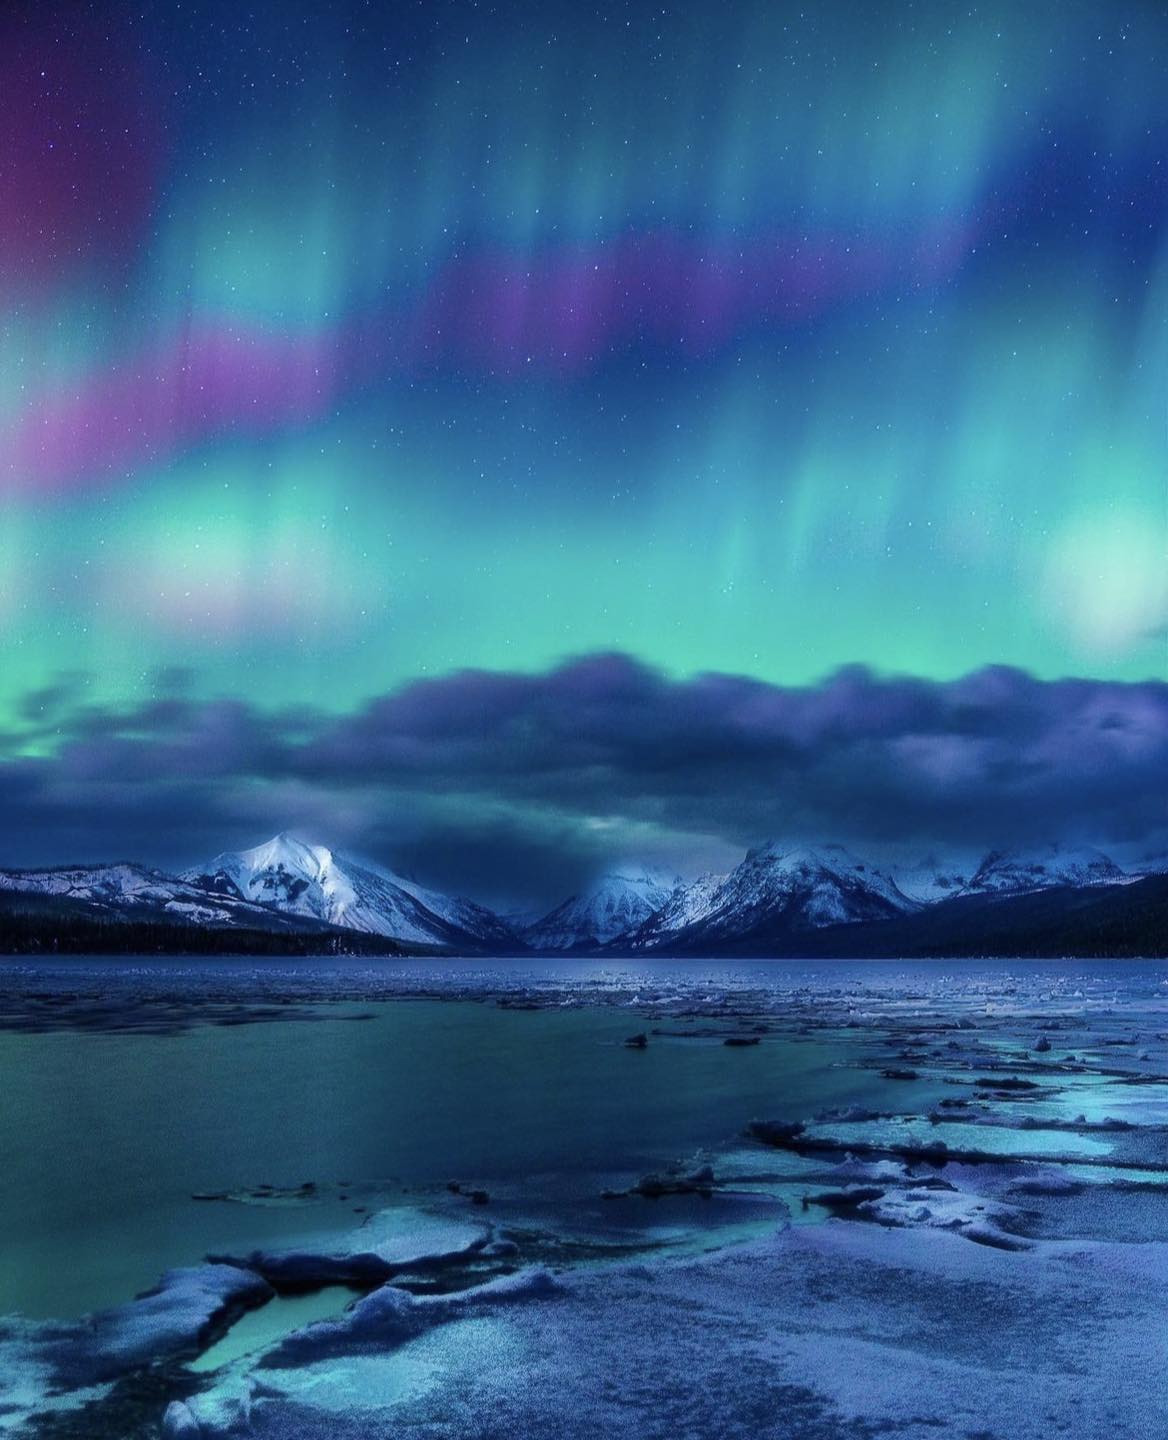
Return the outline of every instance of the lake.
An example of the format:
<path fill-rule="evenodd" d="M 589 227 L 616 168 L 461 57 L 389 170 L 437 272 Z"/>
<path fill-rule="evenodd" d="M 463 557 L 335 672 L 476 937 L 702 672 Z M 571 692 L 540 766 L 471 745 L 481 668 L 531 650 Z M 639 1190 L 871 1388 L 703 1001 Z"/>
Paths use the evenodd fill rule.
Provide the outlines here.
<path fill-rule="evenodd" d="M 489 1190 L 514 1188 L 568 1205 L 700 1150 L 731 1144 L 752 1117 L 802 1118 L 827 1109 L 869 1104 L 889 1086 L 872 1070 L 861 1018 L 873 1010 L 886 1018 L 927 1008 L 983 1014 L 1037 999 L 1093 1006 L 1101 1015 L 1120 991 L 1152 1006 L 1164 997 L 1165 966 L 861 962 L 340 961 L 82 959 L 0 966 L 0 1228 L 5 1237 L 0 1312 L 67 1317 L 120 1301 L 150 1285 L 162 1270 L 306 1229 L 351 1223 L 354 1211 L 443 1189 L 451 1178 Z M 924 1077 L 896 1096 L 920 1110 L 941 1092 Z M 759 1045 L 725 1046 L 727 1034 L 762 1030 Z M 646 1050 L 625 1047 L 630 1033 L 656 1029 Z M 222 1192 L 249 1197 L 250 1204 L 193 1199 Z"/>

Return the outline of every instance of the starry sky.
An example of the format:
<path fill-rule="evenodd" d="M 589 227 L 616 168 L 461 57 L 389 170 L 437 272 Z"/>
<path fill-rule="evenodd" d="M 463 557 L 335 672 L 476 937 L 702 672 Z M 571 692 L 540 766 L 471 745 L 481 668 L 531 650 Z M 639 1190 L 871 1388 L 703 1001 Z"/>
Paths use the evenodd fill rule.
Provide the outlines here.
<path fill-rule="evenodd" d="M 502 882 L 480 855 L 488 837 L 499 865 L 567 873 L 606 846 L 716 857 L 753 836 L 721 809 L 731 768 L 769 796 L 751 831 L 799 825 L 890 838 L 855 786 L 821 812 L 797 798 L 812 767 L 752 771 L 750 723 L 705 703 L 896 703 L 917 696 L 894 741 L 933 747 L 911 785 L 912 843 L 1019 829 L 1017 793 L 983 816 L 941 802 L 971 753 L 953 754 L 963 682 L 1011 707 L 1032 696 L 1061 741 L 1087 684 L 1096 720 L 1162 765 L 1168 742 L 1168 12 L 1157 2 L 711 4 L 233 3 L 23 3 L 0 13 L 0 800 L 23 826 L 15 862 L 122 850 L 162 862 L 298 824 L 410 861 L 433 878 L 495 894 Z M 607 749 L 578 753 L 598 707 L 631 708 L 624 742 L 683 766 L 704 745 L 684 815 L 670 808 L 677 777 L 645 755 L 635 782 Z M 1039 818 L 1058 829 L 1142 844 L 1153 818 L 1103 821 L 1071 763 Z M 473 748 L 435 696 L 460 696 L 501 729 L 472 782 L 446 751 Z M 375 783 L 310 757 L 354 745 L 391 712 L 395 769 L 379 732 Z M 662 737 L 674 709 L 706 719 L 678 754 Z M 1022 764 L 1013 709 L 995 737 L 997 765 Z M 627 698 L 641 686 L 674 699 L 663 709 Z M 503 784 L 500 767 L 528 765 L 527 785 Z"/>

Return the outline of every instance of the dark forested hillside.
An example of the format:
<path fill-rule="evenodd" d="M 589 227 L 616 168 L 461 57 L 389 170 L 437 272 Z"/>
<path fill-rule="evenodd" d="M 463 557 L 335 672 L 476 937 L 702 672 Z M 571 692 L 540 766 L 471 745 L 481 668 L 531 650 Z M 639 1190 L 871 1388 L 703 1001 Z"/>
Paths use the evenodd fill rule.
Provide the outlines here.
<path fill-rule="evenodd" d="M 208 954 L 307 955 L 326 953 L 365 955 L 398 955 L 405 953 L 400 945 L 386 938 L 332 927 L 292 924 L 274 913 L 271 928 L 211 926 L 173 918 L 161 913 L 130 919 L 91 904 L 20 893 L 0 894 L 0 953 L 35 954 Z"/>

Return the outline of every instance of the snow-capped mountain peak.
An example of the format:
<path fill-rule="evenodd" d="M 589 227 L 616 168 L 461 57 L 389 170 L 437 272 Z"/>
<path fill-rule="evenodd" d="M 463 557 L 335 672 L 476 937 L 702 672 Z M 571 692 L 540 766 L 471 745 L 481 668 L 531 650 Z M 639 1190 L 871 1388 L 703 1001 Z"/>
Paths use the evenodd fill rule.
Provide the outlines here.
<path fill-rule="evenodd" d="M 215 891 L 237 895 L 287 913 L 313 918 L 337 926 L 413 943 L 455 948 L 514 945 L 516 936 L 492 912 L 470 901 L 432 891 L 371 862 L 342 856 L 323 845 L 304 841 L 285 833 L 251 849 L 221 854 L 205 866 L 187 872 L 184 878 Z"/>
<path fill-rule="evenodd" d="M 247 850 L 220 854 L 205 867 L 187 874 L 185 878 L 216 881 L 219 889 L 225 881 L 243 897 L 287 911 L 324 918 L 321 901 L 327 896 L 327 910 L 342 913 L 356 898 L 343 873 L 335 864 L 332 852 L 324 846 L 305 843 L 283 832 L 262 844 Z"/>
<path fill-rule="evenodd" d="M 800 903 L 805 921 L 813 927 L 875 917 L 873 910 L 889 914 L 914 908 L 886 873 L 837 844 L 786 847 L 770 844 L 748 853 L 740 872 L 740 890 L 748 891 L 753 882 L 758 899 L 766 903 L 783 902 L 802 896 Z"/>
<path fill-rule="evenodd" d="M 1111 858 L 1090 846 L 1070 848 L 1053 844 L 1032 850 L 996 850 L 989 852 L 964 887 L 964 894 L 1019 894 L 1060 886 L 1080 887 L 1123 883 L 1130 878 Z"/>
<path fill-rule="evenodd" d="M 888 875 L 836 844 L 794 846 L 770 842 L 751 849 L 737 868 L 721 881 L 709 876 L 676 893 L 662 910 L 626 939 L 631 949 L 714 947 L 756 937 L 894 917 L 919 907 L 902 893 Z"/>
<path fill-rule="evenodd" d="M 528 945 L 537 949 L 562 950 L 600 946 L 641 925 L 667 902 L 682 883 L 680 877 L 643 864 L 622 864 L 602 876 L 586 890 L 568 899 L 527 929 L 524 936 Z"/>
<path fill-rule="evenodd" d="M 332 852 L 323 845 L 305 842 L 287 832 L 282 832 L 265 843 L 248 851 L 239 852 L 239 859 L 254 868 L 280 867 L 309 874 L 318 875 L 332 863 Z"/>

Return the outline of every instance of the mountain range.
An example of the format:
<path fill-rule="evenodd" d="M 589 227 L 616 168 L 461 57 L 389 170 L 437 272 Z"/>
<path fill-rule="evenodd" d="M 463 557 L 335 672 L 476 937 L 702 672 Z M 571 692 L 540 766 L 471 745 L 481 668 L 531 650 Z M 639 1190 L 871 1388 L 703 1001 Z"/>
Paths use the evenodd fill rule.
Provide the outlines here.
<path fill-rule="evenodd" d="M 469 899 L 449 896 L 371 862 L 284 834 L 252 849 L 226 853 L 177 875 L 129 863 L 0 872 L 0 949 L 132 949 L 137 939 L 146 949 L 317 949 L 408 953 L 676 955 L 1163 954 L 1168 946 L 1168 878 L 1161 874 L 1132 875 L 1094 849 L 994 850 L 970 868 L 931 858 L 914 867 L 880 868 L 838 846 L 756 846 L 729 875 L 704 875 L 693 882 L 642 864 L 622 864 L 539 917 L 505 918 Z"/>

